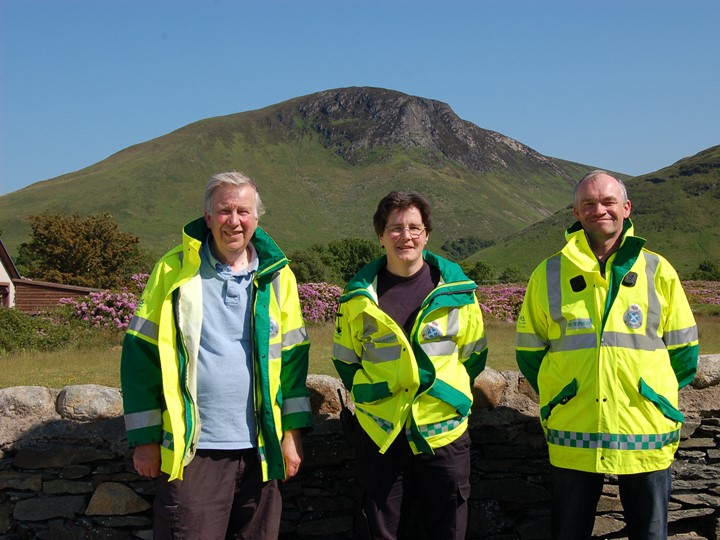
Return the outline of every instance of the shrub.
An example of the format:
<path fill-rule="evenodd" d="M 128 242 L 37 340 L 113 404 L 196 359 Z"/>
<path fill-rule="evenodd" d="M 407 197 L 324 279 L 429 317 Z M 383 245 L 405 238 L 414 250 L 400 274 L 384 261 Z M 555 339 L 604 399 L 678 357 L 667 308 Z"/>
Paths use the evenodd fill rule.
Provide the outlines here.
<path fill-rule="evenodd" d="M 24 350 L 38 350 L 43 351 L 52 350 L 61 346 L 71 346 L 79 348 L 96 346 L 101 343 L 107 343 L 108 336 L 100 333 L 84 324 L 80 324 L 69 315 L 66 310 L 56 309 L 41 315 L 32 315 L 24 313 L 13 308 L 0 308 L 0 353 L 12 353 Z"/>
<path fill-rule="evenodd" d="M 298 289 L 303 316 L 306 322 L 321 323 L 333 321 L 338 305 L 338 301 L 342 291 L 340 287 L 335 285 L 324 283 L 308 283 L 298 285 Z"/>
<path fill-rule="evenodd" d="M 132 285 L 116 292 L 106 291 L 91 293 L 87 296 L 78 299 L 66 298 L 60 300 L 60 304 L 70 306 L 75 318 L 88 323 L 92 326 L 97 327 L 112 328 L 123 331 L 127 329 L 136 308 L 138 299 L 144 288 L 148 278 L 148 274 L 136 274 L 131 277 Z"/>
<path fill-rule="evenodd" d="M 476 291 L 480 305 L 484 315 L 490 318 L 511 322 L 516 320 L 521 308 L 526 288 L 524 285 L 502 284 L 480 286 Z"/>

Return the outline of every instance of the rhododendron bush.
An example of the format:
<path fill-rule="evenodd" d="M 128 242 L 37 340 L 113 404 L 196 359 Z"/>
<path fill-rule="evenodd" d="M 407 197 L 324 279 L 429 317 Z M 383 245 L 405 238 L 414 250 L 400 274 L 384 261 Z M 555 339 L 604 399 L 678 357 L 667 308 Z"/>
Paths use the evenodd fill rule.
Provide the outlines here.
<path fill-rule="evenodd" d="M 91 294 L 81 299 L 62 299 L 61 303 L 72 306 L 74 315 L 96 327 L 116 328 L 124 331 L 130 322 L 148 277 L 147 273 L 133 276 L 133 286 L 117 291 L 105 291 Z M 477 294 L 484 317 L 512 323 L 517 319 L 525 293 L 525 284 L 495 284 L 478 287 Z M 320 324 L 333 321 L 342 290 L 339 286 L 326 283 L 306 283 L 297 285 L 303 316 L 307 323 Z M 720 282 L 696 281 L 690 281 L 682 283 L 692 304 L 720 305 Z"/>

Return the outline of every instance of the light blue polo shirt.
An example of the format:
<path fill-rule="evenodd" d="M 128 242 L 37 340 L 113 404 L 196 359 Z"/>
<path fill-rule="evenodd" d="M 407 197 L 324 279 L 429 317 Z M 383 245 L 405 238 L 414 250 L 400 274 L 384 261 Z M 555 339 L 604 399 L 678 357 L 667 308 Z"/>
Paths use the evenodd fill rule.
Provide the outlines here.
<path fill-rule="evenodd" d="M 250 263 L 246 269 L 233 273 L 230 266 L 220 262 L 210 253 L 210 235 L 202 247 L 200 272 L 203 296 L 203 320 L 200 339 L 197 382 L 198 404 L 201 426 L 198 448 L 231 450 L 257 447 L 256 426 L 253 401 L 252 336 L 252 282 L 259 263 L 255 249 L 250 245 L 252 254 Z"/>

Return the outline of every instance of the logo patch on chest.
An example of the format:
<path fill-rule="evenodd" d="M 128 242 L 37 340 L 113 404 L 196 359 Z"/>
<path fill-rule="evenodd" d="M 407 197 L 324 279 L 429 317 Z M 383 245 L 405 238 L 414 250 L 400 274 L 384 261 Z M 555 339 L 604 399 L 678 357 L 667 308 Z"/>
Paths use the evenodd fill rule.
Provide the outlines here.
<path fill-rule="evenodd" d="M 642 310 L 638 304 L 631 304 L 628 308 L 624 314 L 623 319 L 626 325 L 627 326 L 632 329 L 637 329 L 641 327 L 643 322 L 643 315 Z"/>
<path fill-rule="evenodd" d="M 429 340 L 436 339 L 442 336 L 442 333 L 440 329 L 439 324 L 435 321 L 428 323 L 423 329 L 422 332 L 422 336 L 425 340 Z"/>
<path fill-rule="evenodd" d="M 279 331 L 279 324 L 274 319 L 270 318 L 269 322 L 269 326 L 270 338 L 274 338 L 278 335 Z"/>

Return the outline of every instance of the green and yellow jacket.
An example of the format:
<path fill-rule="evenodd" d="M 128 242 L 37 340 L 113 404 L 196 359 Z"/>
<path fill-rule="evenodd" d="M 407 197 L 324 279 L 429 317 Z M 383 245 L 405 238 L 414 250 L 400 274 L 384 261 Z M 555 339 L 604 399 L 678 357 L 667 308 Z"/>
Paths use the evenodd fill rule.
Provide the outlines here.
<path fill-rule="evenodd" d="M 183 243 L 166 254 L 155 266 L 124 340 L 121 365 L 121 375 L 126 428 L 130 447 L 155 441 L 161 444 L 162 470 L 174 478 L 182 479 L 183 468 L 193 458 L 200 429 L 196 398 L 196 374 L 202 315 L 202 286 L 199 274 L 201 246 L 210 233 L 202 217 L 186 225 L 183 231 Z M 254 389 L 255 409 L 258 428 L 258 449 L 265 479 L 285 479 L 285 467 L 281 447 L 282 433 L 290 429 L 307 428 L 312 425 L 308 391 L 306 385 L 309 344 L 302 316 L 295 278 L 282 251 L 259 226 L 251 240 L 259 259 L 259 268 L 254 277 L 252 298 Z"/>
<path fill-rule="evenodd" d="M 367 265 L 347 284 L 337 312 L 333 351 L 333 361 L 346 388 L 351 391 L 358 420 L 361 426 L 384 453 L 398 435 L 407 436 L 414 453 L 433 453 L 433 449 L 450 444 L 465 432 L 472 402 L 471 384 L 485 366 L 487 351 L 482 315 L 475 294 L 476 285 L 463 274 L 459 266 L 427 251 L 422 255 L 426 261 L 440 270 L 440 283 L 424 300 L 409 337 L 396 322 L 379 307 L 376 289 L 378 272 L 388 263 L 385 255 Z"/>
<path fill-rule="evenodd" d="M 678 389 L 690 383 L 696 371 L 698 356 L 698 331 L 688 302 L 676 272 L 666 259 L 643 248 L 645 240 L 633 235 L 633 224 L 626 218 L 621 246 L 607 261 L 604 277 L 579 222 L 566 231 L 567 244 L 560 252 L 542 262 L 531 276 L 517 324 L 516 355 L 519 368 L 540 395 L 540 415 L 549 448 L 550 461 L 554 466 L 590 472 L 629 474 L 665 469 L 671 465 L 680 437 L 680 430 L 684 417 L 678 409 Z"/>

